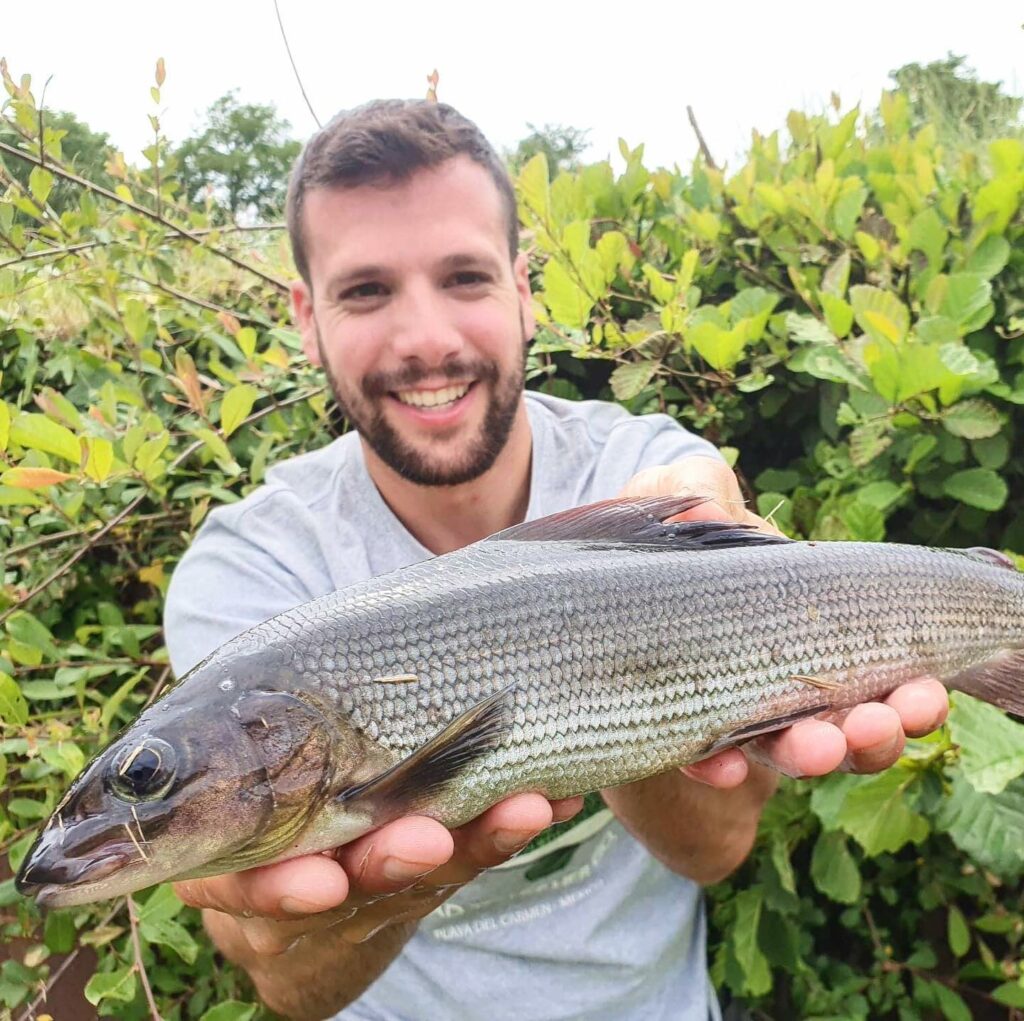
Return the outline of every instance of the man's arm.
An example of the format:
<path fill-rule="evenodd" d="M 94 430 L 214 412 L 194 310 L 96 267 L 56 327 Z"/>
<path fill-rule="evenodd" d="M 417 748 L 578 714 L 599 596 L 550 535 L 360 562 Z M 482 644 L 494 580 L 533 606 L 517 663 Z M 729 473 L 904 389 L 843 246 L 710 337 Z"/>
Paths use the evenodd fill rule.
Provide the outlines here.
<path fill-rule="evenodd" d="M 877 772 L 897 762 L 907 735 L 920 736 L 942 724 L 948 710 L 947 690 L 937 681 L 924 679 L 898 688 L 882 703 L 867 703 L 827 719 L 810 719 L 747 744 L 745 753 L 734 747 L 686 768 L 602 792 L 606 802 L 627 829 L 658 858 L 673 870 L 706 885 L 724 878 L 743 862 L 753 845 L 761 810 L 777 786 L 777 773 L 808 777 L 843 769 L 854 772 Z M 709 502 L 679 517 L 686 519 L 733 520 L 777 533 L 776 528 L 747 510 L 734 473 L 721 460 L 698 456 L 638 473 L 619 495 L 625 497 L 684 494 L 708 496 Z"/>

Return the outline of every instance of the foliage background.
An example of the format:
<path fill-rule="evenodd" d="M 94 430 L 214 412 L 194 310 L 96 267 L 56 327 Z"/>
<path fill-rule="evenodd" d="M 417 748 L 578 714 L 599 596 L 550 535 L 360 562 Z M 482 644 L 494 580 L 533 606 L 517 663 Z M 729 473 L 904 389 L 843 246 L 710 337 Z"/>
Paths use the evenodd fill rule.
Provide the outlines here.
<path fill-rule="evenodd" d="M 1018 101 L 982 87 L 952 66 L 910 69 L 874 112 L 791 113 L 785 132 L 753 138 L 746 164 L 727 175 L 707 156 L 684 171 L 645 168 L 642 149 L 622 145 L 623 170 L 578 161 L 579 132 L 543 128 L 513 155 L 542 328 L 529 356 L 530 385 L 564 396 L 614 398 L 634 411 L 664 410 L 713 439 L 733 462 L 758 509 L 794 536 L 993 546 L 1024 554 L 1024 462 L 1016 442 L 1024 403 L 1023 158 Z M 161 600 L 175 562 L 212 505 L 236 500 L 261 482 L 269 462 L 326 442 L 339 426 L 318 380 L 303 363 L 286 308 L 287 253 L 282 233 L 247 221 L 273 208 L 259 193 L 225 189 L 195 202 L 185 158 L 164 142 L 156 114 L 146 164 L 132 168 L 99 137 L 80 136 L 39 112 L 29 82 L 3 70 L 7 97 L 0 139 L 0 537 L 4 555 L 0 583 L 0 849 L 16 870 L 39 825 L 85 760 L 166 687 L 170 677 L 160 631 Z M 911 746 L 897 767 L 881 775 L 787 783 L 766 811 L 756 852 L 738 876 L 710 891 L 712 972 L 718 986 L 767 1018 L 1007 1018 L 1024 1005 L 1021 964 L 1024 852 L 1024 730 L 998 711 L 958 695 L 948 726 Z M 97 954 L 85 995 L 103 1015 L 236 1021 L 260 1014 L 243 976 L 215 964 L 194 912 L 182 908 L 166 887 L 114 905 L 41 915 L 0 881 L 0 930 L 9 952 L 0 969 L 0 1007 L 22 1017 L 71 960 Z M 151 89 L 156 110 L 165 73 L 160 63 Z M 73 158 L 85 149 L 103 154 L 100 165 Z M 240 218 L 229 195 L 249 195 Z"/>

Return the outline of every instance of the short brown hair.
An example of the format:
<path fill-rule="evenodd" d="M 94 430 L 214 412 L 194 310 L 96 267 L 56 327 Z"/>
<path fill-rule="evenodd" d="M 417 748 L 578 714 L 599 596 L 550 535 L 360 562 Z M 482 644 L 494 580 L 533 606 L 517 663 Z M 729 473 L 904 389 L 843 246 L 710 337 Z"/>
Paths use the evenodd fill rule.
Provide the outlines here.
<path fill-rule="evenodd" d="M 518 251 L 518 217 L 514 191 L 505 165 L 476 125 L 446 104 L 423 100 L 376 100 L 337 115 L 309 140 L 294 165 L 289 184 L 287 200 L 287 224 L 296 267 L 308 286 L 310 277 L 302 226 L 304 196 L 311 187 L 356 187 L 367 184 L 387 184 L 404 182 L 417 170 L 434 167 L 456 156 L 466 155 L 489 172 L 500 194 L 506 217 L 510 259 L 514 261 Z"/>

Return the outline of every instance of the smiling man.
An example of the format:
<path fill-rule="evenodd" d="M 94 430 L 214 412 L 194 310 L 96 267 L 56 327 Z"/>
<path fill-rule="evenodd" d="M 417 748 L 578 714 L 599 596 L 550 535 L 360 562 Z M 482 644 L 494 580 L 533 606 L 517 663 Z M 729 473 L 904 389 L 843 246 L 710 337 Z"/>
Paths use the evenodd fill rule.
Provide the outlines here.
<path fill-rule="evenodd" d="M 519 253 L 514 195 L 502 163 L 474 126 L 445 105 L 391 100 L 342 114 L 310 141 L 294 172 L 289 195 L 289 228 L 300 278 L 292 292 L 306 356 L 322 367 L 354 430 L 323 449 L 277 465 L 257 492 L 212 514 L 173 577 L 166 613 L 167 641 L 179 676 L 218 645 L 251 625 L 326 592 L 463 546 L 512 524 L 618 494 L 705 493 L 711 500 L 692 514 L 767 525 L 745 510 L 735 478 L 709 445 L 662 415 L 633 417 L 615 405 L 523 394 L 524 353 L 534 329 L 526 256 Z M 269 1006 L 294 1018 L 393 1019 L 700 1019 L 719 1016 L 706 971 L 701 885 L 727 876 L 749 853 L 762 807 L 775 788 L 777 770 L 808 776 L 836 769 L 877 770 L 896 761 L 906 733 L 924 733 L 943 720 L 947 698 L 940 684 L 923 680 L 835 721 L 812 720 L 686 769 L 605 792 L 584 820 L 538 849 L 514 858 L 540 831 L 581 811 L 581 798 L 552 803 L 538 793 L 511 797 L 452 834 L 431 819 L 407 816 L 337 851 L 178 886 L 183 899 L 204 909 L 208 930 L 223 953 L 246 968 Z"/>

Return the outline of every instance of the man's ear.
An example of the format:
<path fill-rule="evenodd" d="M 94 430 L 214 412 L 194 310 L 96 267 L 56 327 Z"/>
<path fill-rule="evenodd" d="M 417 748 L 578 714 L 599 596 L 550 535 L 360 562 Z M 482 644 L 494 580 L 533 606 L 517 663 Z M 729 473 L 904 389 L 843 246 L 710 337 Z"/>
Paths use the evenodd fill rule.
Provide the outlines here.
<path fill-rule="evenodd" d="M 521 307 L 523 326 L 527 339 L 532 339 L 536 330 L 536 321 L 533 306 L 533 296 L 530 286 L 528 257 L 526 253 L 519 253 L 513 265 L 513 272 L 516 289 L 519 295 Z"/>
<path fill-rule="evenodd" d="M 310 363 L 318 367 L 322 364 L 317 336 L 317 331 L 313 307 L 313 298 L 311 288 L 301 279 L 292 282 L 290 286 L 291 299 L 296 322 L 299 329 L 303 350 Z"/>

